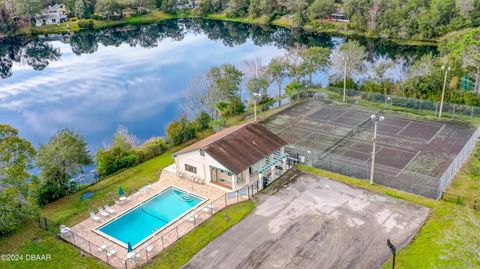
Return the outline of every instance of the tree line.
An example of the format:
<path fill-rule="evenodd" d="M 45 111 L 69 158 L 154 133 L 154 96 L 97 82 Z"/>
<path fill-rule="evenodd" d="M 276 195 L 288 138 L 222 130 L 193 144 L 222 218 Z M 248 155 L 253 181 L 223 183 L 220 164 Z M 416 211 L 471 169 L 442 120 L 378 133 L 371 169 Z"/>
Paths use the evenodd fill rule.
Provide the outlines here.
<path fill-rule="evenodd" d="M 42 9 L 55 2 L 66 4 L 71 16 L 81 19 L 91 18 L 98 19 L 113 19 L 129 14 L 142 14 L 156 10 L 163 10 L 174 14 L 180 9 L 193 8 L 192 13 L 198 16 L 206 16 L 210 14 L 223 13 L 230 17 L 247 17 L 257 19 L 267 24 L 275 19 L 285 17 L 290 19 L 296 28 L 306 27 L 315 29 L 335 26 L 330 24 L 325 26 L 324 22 L 333 12 L 342 11 L 352 21 L 344 27 L 358 32 L 381 37 L 409 40 L 429 40 L 437 38 L 451 32 L 480 25 L 480 0 L 438 0 L 416 1 L 386 0 L 296 0 L 203 0 L 195 1 L 196 6 L 191 5 L 191 0 L 178 1 L 173 0 L 24 0 L 0 0 L 0 32 L 7 32 L 16 31 L 19 17 L 28 22 Z"/>

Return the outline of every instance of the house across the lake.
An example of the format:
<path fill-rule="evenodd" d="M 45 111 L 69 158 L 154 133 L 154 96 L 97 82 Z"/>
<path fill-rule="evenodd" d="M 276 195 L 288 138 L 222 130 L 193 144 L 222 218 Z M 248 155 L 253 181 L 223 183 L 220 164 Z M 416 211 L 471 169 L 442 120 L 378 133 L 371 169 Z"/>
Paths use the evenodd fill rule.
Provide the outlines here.
<path fill-rule="evenodd" d="M 36 26 L 39 26 L 51 24 L 57 24 L 62 22 L 66 22 L 68 20 L 67 11 L 65 5 L 61 4 L 56 4 L 54 5 L 44 9 L 40 13 L 35 16 L 35 22 Z"/>
<path fill-rule="evenodd" d="M 287 170 L 287 156 L 284 152 L 284 148 L 288 143 L 258 123 L 249 123 L 225 129 L 182 150 L 174 154 L 176 173 L 183 177 L 188 177 L 195 181 L 220 186 L 232 190 L 238 190 L 247 185 L 257 182 L 264 186 L 282 174 Z"/>

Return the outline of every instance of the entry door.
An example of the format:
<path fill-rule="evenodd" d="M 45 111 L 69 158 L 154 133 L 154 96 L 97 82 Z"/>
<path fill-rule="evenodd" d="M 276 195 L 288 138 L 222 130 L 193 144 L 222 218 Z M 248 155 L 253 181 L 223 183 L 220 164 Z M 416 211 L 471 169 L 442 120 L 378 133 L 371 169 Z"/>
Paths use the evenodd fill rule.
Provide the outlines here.
<path fill-rule="evenodd" d="M 214 168 L 211 168 L 211 180 L 214 181 L 218 181 L 218 170 Z"/>

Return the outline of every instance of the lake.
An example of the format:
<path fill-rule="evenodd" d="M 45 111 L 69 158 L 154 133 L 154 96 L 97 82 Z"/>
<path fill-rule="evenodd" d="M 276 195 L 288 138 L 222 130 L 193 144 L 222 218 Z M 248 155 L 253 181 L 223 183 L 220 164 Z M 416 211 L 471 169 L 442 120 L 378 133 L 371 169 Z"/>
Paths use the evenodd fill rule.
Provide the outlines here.
<path fill-rule="evenodd" d="M 125 127 L 141 141 L 153 136 L 163 136 L 166 125 L 183 112 L 184 94 L 191 79 L 206 72 L 210 67 L 225 63 L 240 64 L 243 60 L 260 57 L 265 64 L 273 57 L 280 55 L 296 43 L 333 48 L 346 41 L 346 37 L 290 31 L 284 28 L 252 26 L 238 23 L 196 19 L 183 19 L 139 26 L 127 26 L 95 31 L 84 31 L 72 34 L 46 36 L 13 38 L 0 42 L 0 123 L 10 124 L 19 130 L 21 136 L 27 138 L 36 146 L 46 142 L 58 129 L 70 128 L 85 136 L 93 155 L 97 147 L 109 144 L 112 136 L 119 126 Z M 393 58 L 399 55 L 406 57 L 415 57 L 436 50 L 431 47 L 401 46 L 379 40 L 372 40 L 360 38 L 360 42 L 367 48 L 369 61 L 385 58 Z M 315 82 L 326 84 L 328 72 L 316 74 Z"/>

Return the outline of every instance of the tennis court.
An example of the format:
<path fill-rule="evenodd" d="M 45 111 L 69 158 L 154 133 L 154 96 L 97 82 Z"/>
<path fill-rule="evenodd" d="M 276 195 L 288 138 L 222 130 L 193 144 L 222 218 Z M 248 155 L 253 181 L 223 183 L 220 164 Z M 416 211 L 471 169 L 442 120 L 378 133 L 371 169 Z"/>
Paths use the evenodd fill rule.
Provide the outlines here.
<path fill-rule="evenodd" d="M 360 178 L 369 178 L 372 153 L 372 141 L 374 125 L 370 118 L 371 114 L 382 114 L 386 119 L 378 123 L 377 141 L 374 178 L 376 183 L 400 189 L 433 198 L 438 198 L 441 193 L 453 176 L 448 175 L 448 182 L 442 182 L 453 162 L 462 151 L 468 142 L 474 140 L 475 128 L 465 123 L 450 121 L 439 121 L 425 120 L 421 118 L 412 118 L 376 110 L 370 110 L 359 106 L 330 103 L 312 98 L 291 107 L 267 120 L 264 125 L 290 143 L 286 151 L 293 157 L 297 157 L 300 161 L 312 166 Z"/>

